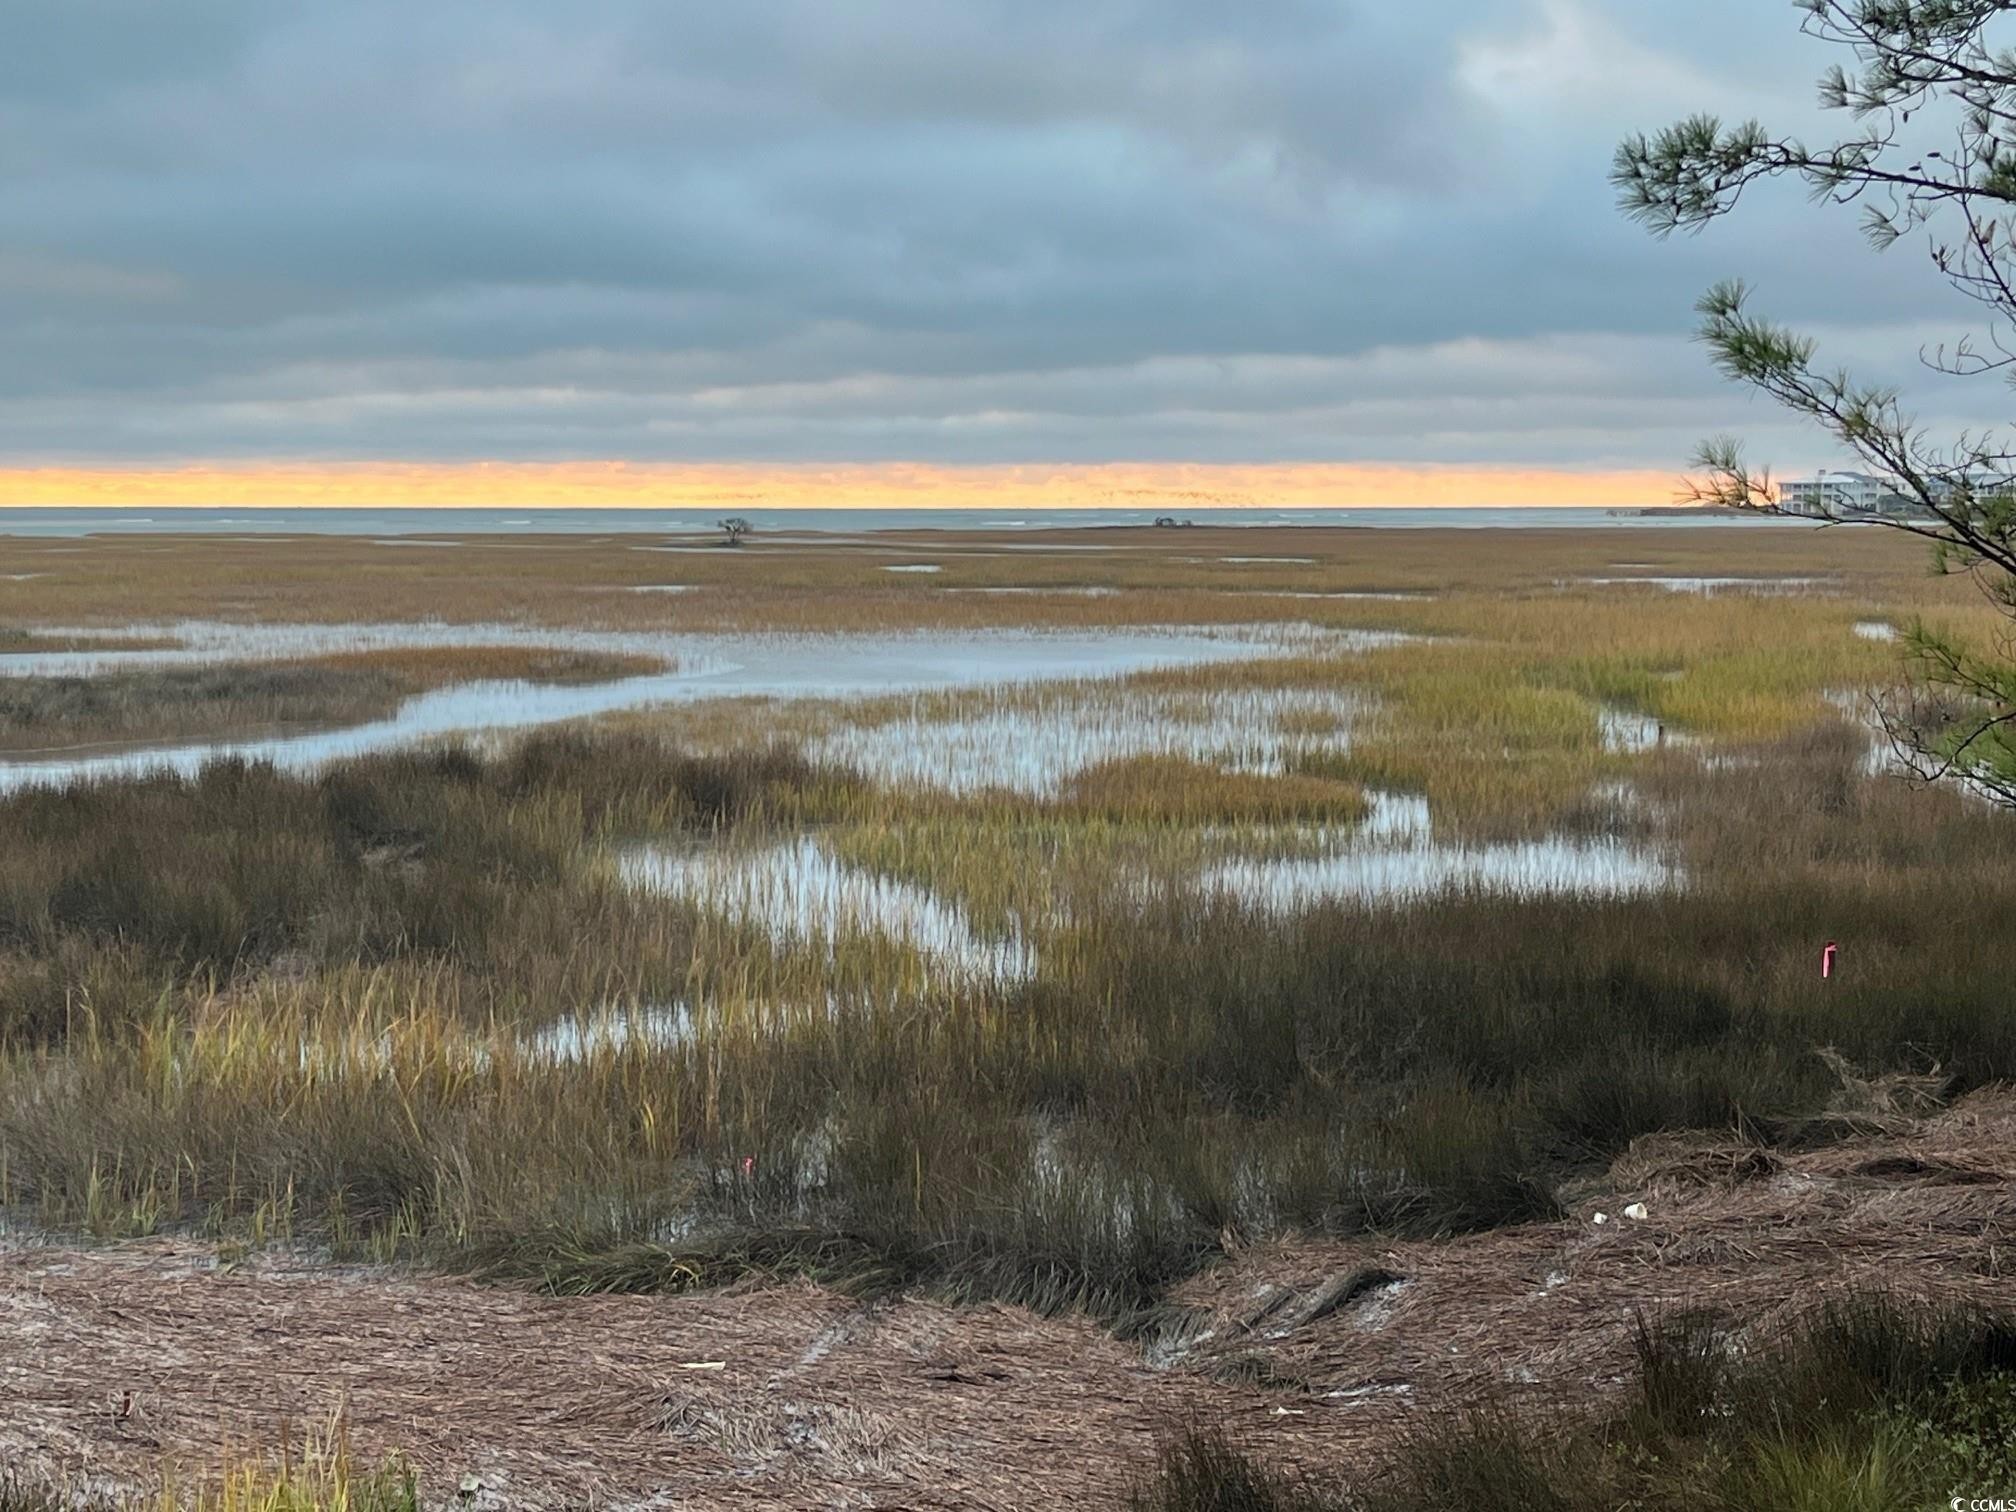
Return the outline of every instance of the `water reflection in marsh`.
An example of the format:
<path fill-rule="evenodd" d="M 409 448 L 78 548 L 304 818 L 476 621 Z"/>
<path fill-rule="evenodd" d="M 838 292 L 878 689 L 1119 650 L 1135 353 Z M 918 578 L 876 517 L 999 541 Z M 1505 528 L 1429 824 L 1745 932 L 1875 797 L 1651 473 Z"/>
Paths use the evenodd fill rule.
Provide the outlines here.
<path fill-rule="evenodd" d="M 75 648 L 0 656 L 0 676 L 86 677 L 108 672 L 244 661 L 266 661 L 399 648 L 532 647 L 661 657 L 664 671 L 597 684 L 565 685 L 506 680 L 472 682 L 415 695 L 385 718 L 340 729 L 257 739 L 211 741 L 0 763 L 0 789 L 166 771 L 188 774 L 221 757 L 270 762 L 293 771 L 447 736 L 517 730 L 636 708 L 728 697 L 841 698 L 1083 678 L 1110 678 L 1146 670 L 1269 657 L 1328 643 L 1332 637 L 1297 626 L 1238 627 L 1212 632 L 1146 629 L 1066 632 L 1012 630 L 866 635 L 736 635 L 597 631 L 498 625 L 244 625 L 186 622 L 117 631 L 49 631 L 50 636 L 127 640 L 143 634 L 173 642 L 155 649 Z"/>

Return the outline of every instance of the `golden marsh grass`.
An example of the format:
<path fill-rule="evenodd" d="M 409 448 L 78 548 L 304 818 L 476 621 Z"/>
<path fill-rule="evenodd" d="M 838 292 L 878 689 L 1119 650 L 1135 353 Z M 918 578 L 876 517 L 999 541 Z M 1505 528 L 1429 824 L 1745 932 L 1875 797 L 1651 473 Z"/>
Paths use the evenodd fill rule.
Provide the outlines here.
<path fill-rule="evenodd" d="M 734 697 L 642 710 L 476 753 L 450 745 L 287 775 L 254 765 L 0 798 L 0 1197 L 36 1222 L 112 1235 L 169 1229 L 444 1263 L 566 1290 L 674 1287 L 779 1273 L 1137 1316 L 1182 1277 L 1253 1237 L 1477 1228 L 1555 1212 L 1563 1185 L 1644 1133 L 1710 1125 L 1779 1140 L 1817 1137 L 1838 1084 L 1817 1049 L 1970 1087 L 2016 1074 L 2005 984 L 2016 976 L 2008 821 L 1966 798 L 1882 779 L 1830 696 L 1895 677 L 1897 649 L 1854 628 L 1924 615 L 1985 635 L 1991 611 L 1878 533 L 1720 529 L 1519 532 L 1093 532 L 1049 542 L 968 537 L 644 552 L 632 541 L 482 541 L 418 552 L 333 540 L 220 548 L 162 539 L 89 541 L 19 588 L 10 623 L 115 627 L 100 591 L 131 579 L 133 617 L 400 618 L 723 632 L 1268 625 L 1267 656 L 1113 677 L 809 701 Z M 395 680 L 619 673 L 516 649 L 334 657 L 345 672 Z M 1797 590 L 1594 583 L 1629 574 L 1815 578 Z M 1264 893 L 1232 884 L 1288 861 L 1341 885 Z M 1574 876 L 1592 857 L 1627 861 L 1628 887 Z M 1853 967 L 1823 989 L 1814 963 L 1831 937 Z M 1384 887 L 1382 870 L 1431 878 L 1425 894 Z M 939 574 L 891 575 L 883 565 L 932 558 Z"/>
<path fill-rule="evenodd" d="M 581 684 L 649 673 L 664 666 L 662 658 L 542 647 L 442 646 L 378 649 L 251 663 L 218 662 L 85 674 L 0 676 L 0 750 L 26 754 L 132 742 L 166 742 L 358 723 L 382 716 L 408 696 L 453 684 L 490 680 Z M 111 637 L 35 649 L 97 651 L 173 649 L 174 641 L 137 644 Z"/>

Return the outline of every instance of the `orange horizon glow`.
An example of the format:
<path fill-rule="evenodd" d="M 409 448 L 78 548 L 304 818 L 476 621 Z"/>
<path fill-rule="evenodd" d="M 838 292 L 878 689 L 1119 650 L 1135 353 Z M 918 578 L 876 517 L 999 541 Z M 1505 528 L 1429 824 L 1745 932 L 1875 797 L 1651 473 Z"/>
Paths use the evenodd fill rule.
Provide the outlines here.
<path fill-rule="evenodd" d="M 1276 464 L 1109 463 L 956 466 L 912 463 L 801 465 L 601 462 L 351 463 L 203 463 L 172 466 L 0 467 L 0 506 L 550 508 L 975 508 L 1004 509 L 1272 507 L 1643 506 L 1673 502 L 1674 475 L 1650 470 L 1580 470 L 1374 463 Z"/>

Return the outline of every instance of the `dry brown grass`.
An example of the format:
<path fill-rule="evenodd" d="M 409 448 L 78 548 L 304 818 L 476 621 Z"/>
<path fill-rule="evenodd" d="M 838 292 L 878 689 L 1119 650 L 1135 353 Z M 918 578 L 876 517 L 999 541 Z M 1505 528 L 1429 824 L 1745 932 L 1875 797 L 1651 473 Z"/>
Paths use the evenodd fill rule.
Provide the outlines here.
<path fill-rule="evenodd" d="M 0 1349 L 35 1359 L 35 1369 L 0 1376 L 0 1451 L 23 1472 L 147 1485 L 167 1466 L 185 1480 L 339 1416 L 359 1456 L 410 1455 L 428 1499 L 452 1497 L 466 1472 L 515 1507 L 666 1498 L 763 1509 L 836 1504 L 945 1508 L 1106 1507 L 1145 1469 L 1158 1443 L 1187 1423 L 1207 1419 L 1274 1464 L 1323 1474 L 1356 1469 L 1435 1409 L 1483 1395 L 1595 1410 L 1628 1379 L 1639 1318 L 1705 1312 L 1760 1338 L 1822 1300 L 1880 1289 L 1900 1298 L 1992 1304 L 2006 1298 L 2011 1253 L 2000 1191 L 2016 1174 L 2016 1100 L 1994 1091 L 1887 1135 L 1772 1157 L 1740 1143 L 1641 1144 L 1563 1220 L 1445 1242 L 1292 1243 L 1242 1250 L 1178 1294 L 1185 1312 L 1142 1351 L 1088 1324 L 1004 1307 L 951 1308 L 917 1298 L 866 1304 L 803 1283 L 699 1296 L 554 1298 L 378 1269 L 326 1269 L 281 1252 L 246 1254 L 172 1240 L 94 1250 L 22 1248 L 0 1256 Z M 1633 1200 L 1649 1208 L 1642 1222 L 1620 1216 Z"/>
<path fill-rule="evenodd" d="M 1630 1355 L 1629 1323 L 1634 1312 L 1708 1311 L 1759 1335 L 1825 1297 L 1879 1290 L 1906 1300 L 2003 1302 L 2016 1257 L 1999 1186 L 2016 1176 L 2016 1097 L 1999 1088 L 1975 1094 L 1946 1111 L 1812 1151 L 1770 1150 L 1729 1137 L 1643 1137 L 1599 1179 L 1575 1192 L 1567 1220 L 1447 1241 L 1287 1244 L 1259 1249 L 1179 1290 L 1178 1299 L 1202 1310 L 1191 1326 L 1202 1338 L 1182 1356 L 1193 1367 L 1258 1347 L 1277 1371 L 1318 1395 L 1405 1384 L 1414 1396 L 1458 1397 L 1511 1385 L 1533 1387 L 1535 1396 L 1586 1400 L 1589 1385 L 1619 1379 Z M 1275 1328 L 1247 1326 L 1256 1295 L 1310 1296 L 1334 1274 L 1374 1266 L 1403 1280 L 1367 1297 L 1359 1309 L 1293 1328 L 1294 1307 L 1277 1308 Z M 1644 1220 L 1623 1216 L 1632 1204 L 1644 1204 Z"/>

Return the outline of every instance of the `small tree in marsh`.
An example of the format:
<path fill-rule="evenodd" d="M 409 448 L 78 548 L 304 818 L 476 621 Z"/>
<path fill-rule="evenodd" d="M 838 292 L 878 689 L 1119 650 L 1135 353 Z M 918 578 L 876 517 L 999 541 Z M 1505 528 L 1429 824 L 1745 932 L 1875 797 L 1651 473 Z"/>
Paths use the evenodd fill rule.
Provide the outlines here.
<path fill-rule="evenodd" d="M 1794 0 L 1805 32 L 1846 52 L 1820 79 L 1821 102 L 1853 122 L 1842 139 L 1819 147 L 1771 135 L 1755 121 L 1728 126 L 1705 114 L 1620 144 L 1611 173 L 1625 211 L 1660 234 L 1699 228 L 1734 209 L 1748 184 L 1787 175 L 1804 182 L 1822 203 L 1860 205 L 1866 232 L 1879 248 L 1922 231 L 1936 267 L 1985 313 L 1986 332 L 1927 358 L 1942 372 L 2016 379 L 2016 82 L 2016 0 Z M 1905 636 L 1910 684 L 1880 709 L 1891 742 L 1913 772 L 1927 781 L 1953 777 L 2004 806 L 2016 807 L 2016 450 L 1994 433 L 1937 445 L 1903 413 L 1896 392 L 1815 365 L 1813 341 L 1750 313 L 1745 286 L 1731 281 L 1711 290 L 1700 300 L 1701 334 L 1721 371 L 1815 421 L 1913 509 L 1880 522 L 1929 540 L 1939 572 L 1968 572 L 2011 625 L 1986 649 L 1917 624 Z M 1780 500 L 1767 471 L 1753 470 L 1734 440 L 1718 437 L 1701 446 L 1691 493 L 1704 502 L 1777 511 Z"/>

